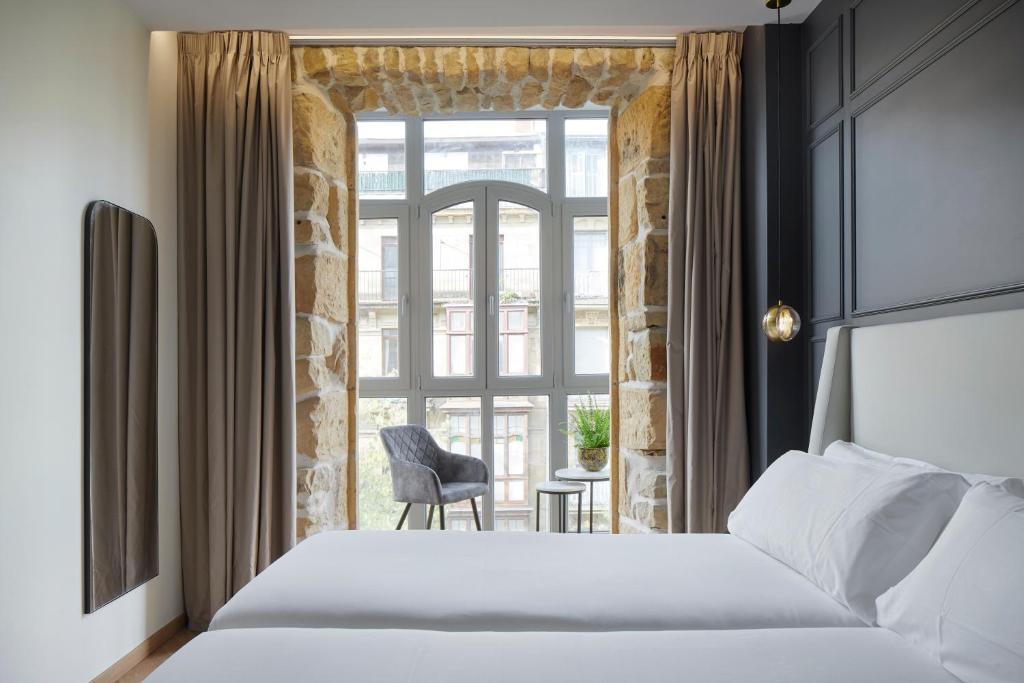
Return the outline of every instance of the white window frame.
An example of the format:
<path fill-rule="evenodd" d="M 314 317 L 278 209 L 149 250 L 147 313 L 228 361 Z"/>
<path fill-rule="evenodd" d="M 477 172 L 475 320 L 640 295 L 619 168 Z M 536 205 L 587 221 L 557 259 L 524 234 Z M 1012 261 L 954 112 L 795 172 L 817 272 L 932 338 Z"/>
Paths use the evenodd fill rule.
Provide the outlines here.
<path fill-rule="evenodd" d="M 381 111 L 359 115 L 358 120 L 403 120 L 405 124 L 406 186 L 404 199 L 359 198 L 359 218 L 397 218 L 399 223 L 400 371 L 398 378 L 358 378 L 358 398 L 405 398 L 408 423 L 426 425 L 426 399 L 437 397 L 479 397 L 481 408 L 481 453 L 484 461 L 493 472 L 493 405 L 497 396 L 546 396 L 548 400 L 548 476 L 569 463 L 566 440 L 560 429 L 568 421 L 567 404 L 569 395 L 610 393 L 609 375 L 576 375 L 573 368 L 574 322 L 572 243 L 574 216 L 608 216 L 608 197 L 566 197 L 565 120 L 577 118 L 607 119 L 607 109 L 589 108 L 571 111 L 477 112 L 447 116 L 395 117 Z M 547 191 L 503 181 L 475 181 L 444 188 L 424 195 L 424 162 L 423 121 L 439 119 L 517 119 L 546 119 Z M 539 211 L 541 227 L 541 374 L 536 376 L 498 376 L 498 202 L 512 202 Z M 429 222 L 432 212 L 468 201 L 474 201 L 474 377 L 433 377 L 432 262 Z M 492 492 L 484 498 L 480 517 L 485 529 L 493 529 L 495 506 Z M 426 506 L 416 505 L 409 516 L 411 528 L 425 528 Z M 546 500 L 549 529 L 555 526 L 556 506 Z M 530 490 L 526 496 L 533 505 L 536 498 Z"/>

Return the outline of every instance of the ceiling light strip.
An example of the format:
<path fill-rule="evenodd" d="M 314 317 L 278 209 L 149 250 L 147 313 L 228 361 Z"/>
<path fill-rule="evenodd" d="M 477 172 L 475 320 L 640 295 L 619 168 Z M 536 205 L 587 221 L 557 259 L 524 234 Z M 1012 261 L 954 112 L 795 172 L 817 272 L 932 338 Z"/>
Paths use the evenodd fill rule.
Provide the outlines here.
<path fill-rule="evenodd" d="M 625 46 L 636 47 L 640 46 L 659 47 L 674 46 L 676 39 L 672 36 L 491 36 L 487 37 L 469 36 L 404 35 L 396 36 L 367 35 L 363 36 L 341 35 L 289 35 L 290 41 L 293 45 L 347 45 L 370 46 L 465 46 L 469 47 L 486 46 L 583 46 L 618 47 Z"/>

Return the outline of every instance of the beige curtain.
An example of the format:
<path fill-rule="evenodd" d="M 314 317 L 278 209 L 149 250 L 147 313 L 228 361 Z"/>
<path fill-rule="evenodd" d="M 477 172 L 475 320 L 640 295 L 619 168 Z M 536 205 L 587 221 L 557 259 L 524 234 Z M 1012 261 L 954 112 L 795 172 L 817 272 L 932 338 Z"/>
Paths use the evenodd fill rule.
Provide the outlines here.
<path fill-rule="evenodd" d="M 291 113 L 288 40 L 286 35 L 261 31 L 179 35 L 178 111 L 179 441 L 183 588 L 190 629 L 204 630 L 214 612 L 255 575 L 294 544 L 295 474 L 293 259 L 291 216 Z"/>
<path fill-rule="evenodd" d="M 742 34 L 734 33 L 686 34 L 678 39 L 672 79 L 669 238 L 668 388 L 667 449 L 669 521 L 670 531 L 724 532 L 727 517 L 748 486 L 748 458 L 743 379 L 741 300 L 740 119 Z"/>

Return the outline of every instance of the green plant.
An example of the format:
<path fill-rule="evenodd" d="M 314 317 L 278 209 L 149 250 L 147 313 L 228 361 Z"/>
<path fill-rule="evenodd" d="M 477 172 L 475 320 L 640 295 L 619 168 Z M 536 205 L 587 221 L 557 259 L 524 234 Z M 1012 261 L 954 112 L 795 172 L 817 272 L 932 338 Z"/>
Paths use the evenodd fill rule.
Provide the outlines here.
<path fill-rule="evenodd" d="M 588 394 L 587 398 L 573 406 L 569 421 L 562 432 L 573 438 L 577 448 L 607 448 L 610 443 L 610 410 L 600 407 L 592 395 Z"/>

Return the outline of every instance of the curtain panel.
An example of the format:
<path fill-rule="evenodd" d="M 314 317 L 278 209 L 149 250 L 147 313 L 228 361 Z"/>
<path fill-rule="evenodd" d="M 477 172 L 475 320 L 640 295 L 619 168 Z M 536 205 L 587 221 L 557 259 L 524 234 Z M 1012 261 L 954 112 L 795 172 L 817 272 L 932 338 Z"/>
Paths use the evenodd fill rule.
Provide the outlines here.
<path fill-rule="evenodd" d="M 204 630 L 217 609 L 259 572 L 294 544 L 295 477 L 294 348 L 291 109 L 288 38 L 279 32 L 230 32 L 179 35 L 178 98 L 178 184 L 179 448 L 183 590 L 190 629 Z"/>
<path fill-rule="evenodd" d="M 744 398 L 742 342 L 740 169 L 742 34 L 729 32 L 680 35 L 678 39 L 671 91 L 671 148 L 669 214 L 669 279 L 667 347 L 668 404 L 667 411 L 667 480 L 670 532 L 725 532 L 727 516 L 748 487 L 749 467 Z"/>

